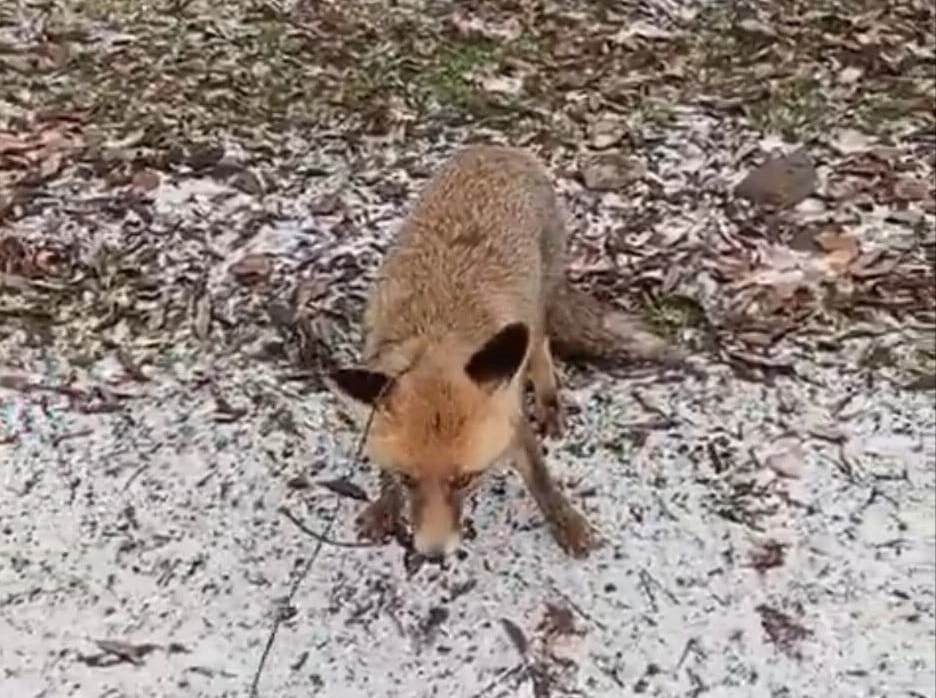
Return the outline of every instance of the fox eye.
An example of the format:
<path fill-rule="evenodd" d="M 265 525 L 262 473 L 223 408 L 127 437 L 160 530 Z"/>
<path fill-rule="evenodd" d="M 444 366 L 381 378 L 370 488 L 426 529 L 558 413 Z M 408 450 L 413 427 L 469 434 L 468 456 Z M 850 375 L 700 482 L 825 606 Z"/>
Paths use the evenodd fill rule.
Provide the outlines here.
<path fill-rule="evenodd" d="M 463 489 L 470 485 L 475 480 L 479 473 L 464 473 L 454 477 L 450 481 L 451 488 L 458 490 Z"/>

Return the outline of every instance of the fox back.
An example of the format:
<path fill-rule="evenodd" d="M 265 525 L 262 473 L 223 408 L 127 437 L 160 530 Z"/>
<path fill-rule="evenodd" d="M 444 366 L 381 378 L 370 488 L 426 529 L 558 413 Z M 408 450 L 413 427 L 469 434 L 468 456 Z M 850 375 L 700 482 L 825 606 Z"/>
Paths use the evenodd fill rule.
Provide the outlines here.
<path fill-rule="evenodd" d="M 548 176 L 533 157 L 518 149 L 475 145 L 461 150 L 441 168 L 420 196 L 379 269 L 365 312 L 365 343 L 361 368 L 338 370 L 331 375 L 338 392 L 366 413 L 375 408 L 367 440 L 367 453 L 380 468 L 397 473 L 409 487 L 416 546 L 427 549 L 447 548 L 457 540 L 462 495 L 474 478 L 500 458 L 513 442 L 518 421 L 525 418 L 522 399 L 529 354 L 544 342 L 547 300 L 563 278 L 564 228 Z"/>

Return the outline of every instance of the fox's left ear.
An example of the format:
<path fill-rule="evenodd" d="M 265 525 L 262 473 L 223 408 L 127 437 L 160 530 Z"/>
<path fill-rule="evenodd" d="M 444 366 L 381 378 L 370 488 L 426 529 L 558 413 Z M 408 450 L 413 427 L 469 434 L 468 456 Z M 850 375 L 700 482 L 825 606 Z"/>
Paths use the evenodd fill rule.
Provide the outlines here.
<path fill-rule="evenodd" d="M 364 369 L 352 368 L 336 369 L 329 373 L 326 381 L 332 389 L 346 402 L 358 411 L 367 411 L 376 406 L 379 400 L 387 395 L 393 386 L 393 378 L 383 373 Z"/>
<path fill-rule="evenodd" d="M 519 322 L 506 325 L 484 344 L 466 363 L 465 370 L 474 382 L 480 385 L 495 387 L 510 381 L 521 367 L 527 353 L 530 332 L 526 324 Z"/>

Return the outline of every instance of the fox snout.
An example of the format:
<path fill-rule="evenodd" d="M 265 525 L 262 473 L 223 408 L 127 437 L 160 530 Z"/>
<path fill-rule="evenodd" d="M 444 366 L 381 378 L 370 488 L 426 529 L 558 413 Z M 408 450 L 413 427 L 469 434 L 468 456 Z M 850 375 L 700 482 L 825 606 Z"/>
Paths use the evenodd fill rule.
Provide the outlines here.
<path fill-rule="evenodd" d="M 461 542 L 461 495 L 443 482 L 425 481 L 414 484 L 410 489 L 411 518 L 413 526 L 413 541 L 416 551 L 427 557 L 442 558 L 453 554 L 458 548 Z"/>

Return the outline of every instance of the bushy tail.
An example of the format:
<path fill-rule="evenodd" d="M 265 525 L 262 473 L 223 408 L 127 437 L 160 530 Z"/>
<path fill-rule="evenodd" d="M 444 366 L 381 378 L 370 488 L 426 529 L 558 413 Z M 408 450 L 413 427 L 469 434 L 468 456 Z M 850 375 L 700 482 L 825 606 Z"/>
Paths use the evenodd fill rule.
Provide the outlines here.
<path fill-rule="evenodd" d="M 602 362 L 626 360 L 639 361 L 652 361 L 670 365 L 681 365 L 687 355 L 653 332 L 644 321 L 637 317 L 603 303 L 588 293 L 572 286 L 566 279 L 556 290 L 547 308 L 547 330 L 552 348 L 556 355 L 567 361 L 590 360 Z"/>

